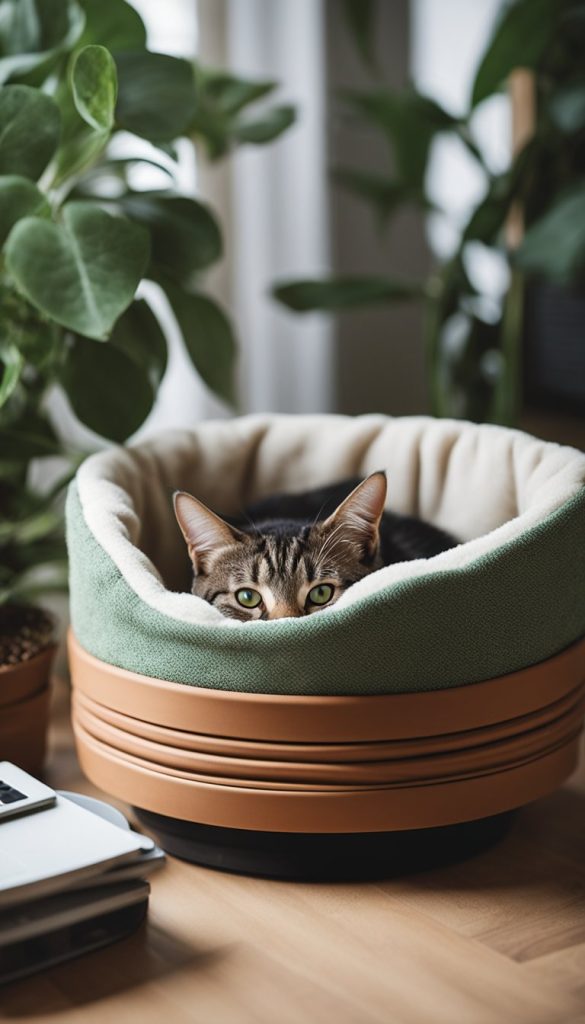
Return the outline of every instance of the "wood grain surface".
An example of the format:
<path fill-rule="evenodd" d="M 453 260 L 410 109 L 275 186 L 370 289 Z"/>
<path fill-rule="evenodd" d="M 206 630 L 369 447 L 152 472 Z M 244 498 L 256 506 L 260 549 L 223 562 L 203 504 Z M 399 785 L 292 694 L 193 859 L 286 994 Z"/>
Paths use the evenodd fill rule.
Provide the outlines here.
<path fill-rule="evenodd" d="M 0 990 L 1 1016 L 10 1021 L 46 1021 L 51 1024 L 184 1024 L 471 1024 L 583 1024 L 585 1020 L 585 774 L 582 769 L 561 791 L 522 810 L 509 836 L 492 850 L 461 865 L 409 877 L 364 884 L 290 884 L 223 874 L 170 859 L 166 867 L 153 878 L 148 922 L 133 936 L 111 947 Z M 81 777 L 72 744 L 66 687 L 61 683 L 54 696 L 54 723 L 47 780 L 51 785 L 101 795 Z"/>

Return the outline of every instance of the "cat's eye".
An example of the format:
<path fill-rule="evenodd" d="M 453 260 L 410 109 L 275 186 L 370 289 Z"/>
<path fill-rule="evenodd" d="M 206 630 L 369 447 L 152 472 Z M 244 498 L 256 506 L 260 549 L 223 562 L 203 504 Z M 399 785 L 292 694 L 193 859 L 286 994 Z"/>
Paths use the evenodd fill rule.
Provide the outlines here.
<path fill-rule="evenodd" d="M 242 588 L 235 593 L 236 601 L 243 607 L 249 609 L 253 609 L 259 606 L 262 600 L 261 594 L 256 590 L 249 588 Z"/>
<path fill-rule="evenodd" d="M 333 595 L 334 589 L 330 584 L 322 583 L 312 588 L 307 595 L 307 601 L 311 604 L 318 606 L 326 605 L 331 599 Z"/>

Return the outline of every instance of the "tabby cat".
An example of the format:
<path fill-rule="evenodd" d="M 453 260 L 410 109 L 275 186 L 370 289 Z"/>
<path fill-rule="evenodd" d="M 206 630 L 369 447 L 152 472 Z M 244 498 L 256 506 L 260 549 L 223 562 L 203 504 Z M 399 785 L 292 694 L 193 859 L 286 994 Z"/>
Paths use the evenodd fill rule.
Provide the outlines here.
<path fill-rule="evenodd" d="M 347 588 L 370 573 L 390 563 L 429 557 L 458 544 L 454 537 L 416 518 L 385 511 L 387 485 L 385 472 L 374 473 L 361 482 L 351 480 L 307 492 L 269 497 L 248 508 L 244 519 L 225 521 L 187 492 L 174 493 L 175 512 L 195 571 L 192 592 L 217 607 L 225 616 L 241 621 L 306 616 L 333 604 Z"/>

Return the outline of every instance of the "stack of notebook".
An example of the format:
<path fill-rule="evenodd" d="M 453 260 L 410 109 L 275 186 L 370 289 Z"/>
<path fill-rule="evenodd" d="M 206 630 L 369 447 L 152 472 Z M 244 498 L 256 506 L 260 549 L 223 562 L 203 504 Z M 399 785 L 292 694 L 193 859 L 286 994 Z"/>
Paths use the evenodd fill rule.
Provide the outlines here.
<path fill-rule="evenodd" d="M 145 878 L 164 861 L 164 855 L 151 839 L 130 830 L 122 815 L 103 805 L 108 821 L 97 802 L 88 802 L 95 810 L 79 804 L 85 798 L 57 793 L 8 761 L 0 764 L 0 981 L 7 981 L 104 945 L 131 932 L 142 920 L 146 912 L 150 888 Z"/>

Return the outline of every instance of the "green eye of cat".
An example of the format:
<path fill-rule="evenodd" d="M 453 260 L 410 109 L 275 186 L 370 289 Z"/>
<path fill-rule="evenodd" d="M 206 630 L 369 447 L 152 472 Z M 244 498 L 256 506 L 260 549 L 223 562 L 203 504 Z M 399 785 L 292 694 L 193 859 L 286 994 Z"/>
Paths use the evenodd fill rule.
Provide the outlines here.
<path fill-rule="evenodd" d="M 333 586 L 326 584 L 319 584 L 309 591 L 307 599 L 310 604 L 321 606 L 327 604 L 332 598 L 334 590 Z"/>
<path fill-rule="evenodd" d="M 262 598 L 259 592 L 250 588 L 244 588 L 237 591 L 235 595 L 237 601 L 243 608 L 252 609 L 258 607 L 262 600 Z"/>

